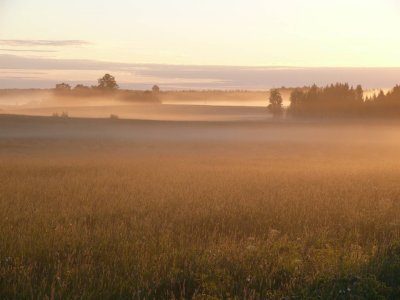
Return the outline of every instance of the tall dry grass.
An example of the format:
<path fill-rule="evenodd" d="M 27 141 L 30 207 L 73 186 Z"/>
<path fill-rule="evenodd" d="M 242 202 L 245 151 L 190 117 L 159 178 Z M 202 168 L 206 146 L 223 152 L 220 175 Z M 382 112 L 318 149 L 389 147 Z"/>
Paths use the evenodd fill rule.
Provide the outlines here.
<path fill-rule="evenodd" d="M 278 299 L 287 298 L 360 299 L 382 297 L 395 299 L 399 294 L 400 251 L 395 245 L 400 239 L 400 162 L 397 158 L 399 145 L 379 143 L 366 144 L 279 142 L 172 142 L 168 143 L 94 139 L 53 139 L 3 138 L 0 142 L 0 294 L 3 299 L 85 298 L 90 299 L 191 299 Z"/>

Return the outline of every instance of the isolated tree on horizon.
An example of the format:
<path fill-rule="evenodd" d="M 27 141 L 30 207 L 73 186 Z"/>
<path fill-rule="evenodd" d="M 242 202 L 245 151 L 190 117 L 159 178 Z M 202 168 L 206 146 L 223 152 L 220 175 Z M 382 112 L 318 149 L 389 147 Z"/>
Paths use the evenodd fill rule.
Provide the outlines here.
<path fill-rule="evenodd" d="M 115 90 L 119 88 L 119 87 L 116 81 L 115 77 L 109 74 L 105 74 L 102 78 L 98 79 L 98 87 L 99 89 L 110 90 Z"/>
<path fill-rule="evenodd" d="M 275 116 L 279 116 L 282 115 L 283 111 L 283 100 L 280 91 L 277 89 L 271 89 L 270 93 L 269 102 L 270 103 L 268 107 L 269 111 Z"/>
<path fill-rule="evenodd" d="M 154 85 L 152 88 L 152 92 L 155 93 L 161 92 L 160 91 L 160 87 L 158 85 Z"/>

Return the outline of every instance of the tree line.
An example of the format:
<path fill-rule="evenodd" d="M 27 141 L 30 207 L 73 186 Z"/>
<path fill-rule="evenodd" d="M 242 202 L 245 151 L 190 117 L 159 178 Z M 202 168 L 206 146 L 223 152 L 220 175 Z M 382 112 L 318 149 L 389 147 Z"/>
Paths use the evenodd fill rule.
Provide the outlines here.
<path fill-rule="evenodd" d="M 87 98 L 93 98 L 106 96 L 114 99 L 127 101 L 138 102 L 143 102 L 147 103 L 151 102 L 156 103 L 160 103 L 159 95 L 160 89 L 157 85 L 154 85 L 151 91 L 121 90 L 114 76 L 110 74 L 105 74 L 104 76 L 98 79 L 98 84 L 94 86 L 86 86 L 82 84 L 77 84 L 73 89 L 70 84 L 64 83 L 60 83 L 56 85 L 54 90 L 55 96 L 60 97 L 77 98 L 77 99 L 82 97 Z"/>
<path fill-rule="evenodd" d="M 283 100 L 279 89 L 271 89 L 269 99 L 269 111 L 275 116 L 280 116 L 284 115 L 298 117 L 350 117 L 379 116 L 400 116 L 400 86 L 398 85 L 385 94 L 382 90 L 377 94 L 370 96 L 365 96 L 365 93 L 361 85 L 354 87 L 346 83 L 338 83 L 322 87 L 314 85 L 310 87 L 297 88 L 292 91 L 290 97 L 290 105 L 286 108 L 283 107 Z"/>
<path fill-rule="evenodd" d="M 115 78 L 115 77 L 110 74 L 107 73 L 102 77 L 98 79 L 98 84 L 94 86 L 89 87 L 82 84 L 77 84 L 73 89 L 71 85 L 66 83 L 62 83 L 56 84 L 55 89 L 57 91 L 62 92 L 74 90 L 81 91 L 95 90 L 104 92 L 107 91 L 115 91 L 119 89 L 119 86 Z M 155 93 L 161 92 L 159 86 L 155 85 L 152 88 L 152 92 Z"/>

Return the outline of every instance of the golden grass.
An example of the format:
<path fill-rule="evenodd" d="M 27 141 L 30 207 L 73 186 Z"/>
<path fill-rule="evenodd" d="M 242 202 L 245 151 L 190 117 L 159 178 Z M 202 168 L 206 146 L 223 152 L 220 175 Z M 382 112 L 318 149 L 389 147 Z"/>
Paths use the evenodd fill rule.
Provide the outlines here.
<path fill-rule="evenodd" d="M 169 143 L 108 140 L 10 139 L 0 141 L 0 298 L 119 298 L 152 299 L 192 298 L 203 299 L 219 298 L 276 299 L 294 296 L 301 298 L 325 297 L 330 298 L 350 297 L 355 282 L 346 280 L 352 276 L 367 287 L 379 285 L 370 295 L 384 291 L 378 274 L 370 264 L 400 239 L 400 176 L 399 145 L 379 143 L 347 144 L 338 142 L 292 143 L 275 141 L 253 142 L 174 142 Z M 345 280 L 345 285 L 336 284 L 336 279 Z"/>

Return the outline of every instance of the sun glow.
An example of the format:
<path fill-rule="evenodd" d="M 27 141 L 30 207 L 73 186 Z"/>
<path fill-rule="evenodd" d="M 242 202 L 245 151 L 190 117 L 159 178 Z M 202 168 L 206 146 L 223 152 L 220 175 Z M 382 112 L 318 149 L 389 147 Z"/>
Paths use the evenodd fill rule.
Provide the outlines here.
<path fill-rule="evenodd" d="M 13 40 L 35 39 L 56 40 L 82 40 L 88 43 L 71 45 L 23 45 L 19 46 L 1 45 L 2 52 L 47 50 L 52 52 L 33 52 L 27 54 L 61 58 L 87 58 L 111 61 L 146 63 L 212 65 L 242 65 L 257 66 L 274 65 L 297 66 L 400 66 L 398 52 L 400 41 L 396 32 L 400 25 L 398 6 L 395 1 L 387 0 L 373 3 L 359 0 L 327 2 L 314 0 L 302 1 L 295 0 L 273 1 L 214 1 L 208 0 L 199 2 L 178 0 L 168 1 L 153 0 L 147 1 L 114 1 L 111 7 L 107 1 L 76 1 L 17 0 L 3 2 L 0 32 L 2 37 Z"/>

